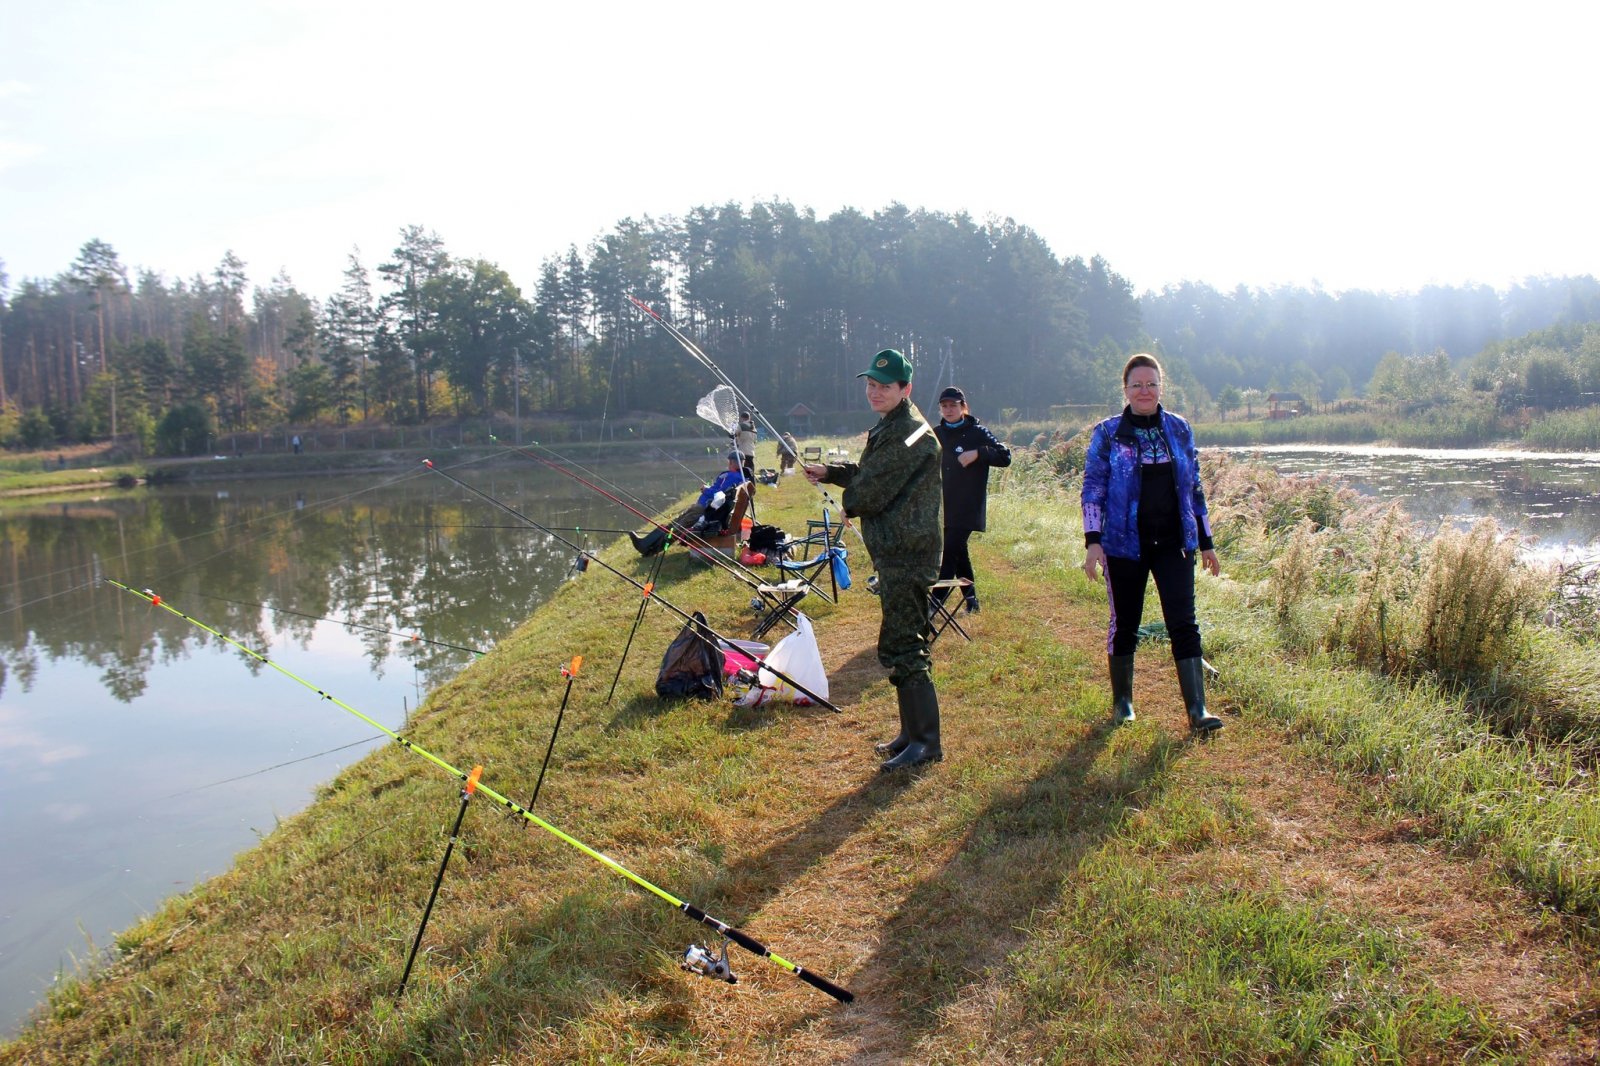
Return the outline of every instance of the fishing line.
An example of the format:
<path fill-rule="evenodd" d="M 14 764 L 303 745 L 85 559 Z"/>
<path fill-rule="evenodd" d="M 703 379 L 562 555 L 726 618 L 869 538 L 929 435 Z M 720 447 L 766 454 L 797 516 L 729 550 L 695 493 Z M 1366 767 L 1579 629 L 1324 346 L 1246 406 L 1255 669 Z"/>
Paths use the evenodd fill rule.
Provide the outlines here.
<path fill-rule="evenodd" d="M 247 773 L 197 786 L 163 796 L 155 797 L 150 802 L 156 802 L 180 797 L 222 785 L 236 782 L 267 773 L 275 770 L 315 759 L 353 747 L 383 739 L 381 734 L 354 741 L 314 754 L 290 760 Z"/>
<path fill-rule="evenodd" d="M 710 372 L 717 380 L 731 389 L 740 403 L 773 435 L 781 456 L 786 454 L 799 461 L 799 455 L 765 417 L 760 410 L 718 365 L 686 335 L 637 297 L 630 295 L 629 300 L 640 310 L 669 333 L 692 358 Z M 838 509 L 843 527 L 854 529 L 843 508 L 818 484 L 824 500 Z M 859 539 L 862 535 L 856 530 Z"/>
<path fill-rule="evenodd" d="M 682 543 L 699 549 L 706 560 L 723 570 L 732 574 L 753 590 L 764 584 L 760 577 L 736 559 L 723 553 L 693 531 L 662 522 L 614 494 L 603 489 L 559 463 L 535 454 L 523 448 L 510 449 L 573 479 L 599 493 Z M 584 469 L 545 446 L 533 441 L 533 446 L 548 452 L 578 470 Z"/>
<path fill-rule="evenodd" d="M 455 523 L 398 523 L 387 525 L 383 528 L 398 529 L 416 528 L 446 530 L 476 529 L 513 531 L 525 533 L 538 532 L 530 527 L 522 525 Z M 578 526 L 572 527 L 549 525 L 545 528 L 566 532 L 624 535 L 634 530 Z"/>
<path fill-rule="evenodd" d="M 719 920 L 688 901 L 682 900 L 640 876 L 606 855 L 565 832 L 479 780 L 476 784 L 476 793 L 520 816 L 691 918 L 715 930 L 728 939 L 841 1002 L 853 1002 L 854 994 L 823 977 L 778 955 L 746 933 Z M 469 775 L 448 762 L 291 671 L 270 658 L 179 610 L 150 590 L 138 590 L 108 577 L 107 582 L 201 629 L 272 669 L 390 737 L 406 751 L 430 762 L 462 782 L 469 781 Z M 686 962 L 695 948 L 691 944 L 691 951 L 685 954 Z"/>
<path fill-rule="evenodd" d="M 543 531 L 551 538 L 565 545 L 637 589 L 645 591 L 644 584 L 608 563 L 597 555 L 587 552 L 579 546 L 542 526 L 506 503 L 456 477 L 433 464 L 431 460 L 422 460 L 427 468 L 518 518 Z M 688 624 L 693 624 L 704 639 L 717 641 L 728 647 L 734 646 L 732 641 L 651 589 L 649 594 Z M 798 692 L 808 697 L 815 703 L 837 713 L 841 713 L 837 707 L 776 668 L 764 663 L 762 668 L 788 684 Z"/>
<path fill-rule="evenodd" d="M 348 620 L 315 615 L 259 603 L 244 601 L 203 593 L 196 593 L 201 597 L 241 606 L 247 606 L 308 619 L 335 623 L 352 628 L 401 638 L 412 643 L 421 643 L 468 652 L 479 656 L 486 654 L 485 650 L 426 638 L 417 633 L 407 633 L 385 629 Z"/>
<path fill-rule="evenodd" d="M 694 477 L 697 483 L 704 484 L 704 480 L 699 473 L 694 470 L 666 451 L 665 449 L 658 446 L 656 450 L 661 456 L 674 463 Z"/>

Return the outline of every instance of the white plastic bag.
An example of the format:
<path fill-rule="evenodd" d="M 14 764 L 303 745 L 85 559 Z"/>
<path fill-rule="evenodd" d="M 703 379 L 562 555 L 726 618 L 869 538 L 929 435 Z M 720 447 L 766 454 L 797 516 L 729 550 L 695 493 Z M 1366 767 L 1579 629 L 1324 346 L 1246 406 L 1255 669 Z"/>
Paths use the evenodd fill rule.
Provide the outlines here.
<path fill-rule="evenodd" d="M 753 706 L 779 700 L 791 701 L 802 706 L 813 704 L 812 699 L 772 673 L 767 666 L 782 672 L 785 676 L 823 700 L 829 699 L 828 680 L 809 618 L 804 613 L 796 612 L 796 630 L 778 642 L 767 655 L 757 677 L 757 684 L 736 702 L 742 706 Z"/>

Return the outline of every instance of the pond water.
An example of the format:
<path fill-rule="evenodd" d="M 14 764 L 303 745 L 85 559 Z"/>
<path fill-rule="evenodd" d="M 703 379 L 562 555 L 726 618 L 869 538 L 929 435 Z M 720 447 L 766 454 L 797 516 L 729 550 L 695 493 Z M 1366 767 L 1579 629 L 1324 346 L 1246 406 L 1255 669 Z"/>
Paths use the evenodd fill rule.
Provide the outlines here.
<path fill-rule="evenodd" d="M 400 729 L 419 699 L 517 626 L 572 573 L 575 553 L 444 478 L 419 470 L 392 478 L 216 481 L 0 508 L 0 811 L 0 1028 L 13 1033 L 57 976 L 112 944 L 112 935 L 203 879 L 229 869 L 233 856 L 310 802 L 316 787 L 385 739 L 381 733 L 194 626 L 101 579 L 153 591 L 177 609 L 264 654 L 390 729 Z M 618 536 L 591 530 L 642 526 L 637 517 L 560 473 L 521 458 L 510 464 L 459 467 L 454 474 L 526 515 L 596 549 Z M 610 490 L 650 514 L 695 487 L 692 472 L 660 460 L 600 466 Z"/>
<path fill-rule="evenodd" d="M 1322 473 L 1336 476 L 1362 492 L 1384 500 L 1397 500 L 1413 518 L 1432 527 L 1446 522 L 1464 528 L 1483 516 L 1495 517 L 1501 525 L 1538 539 L 1530 548 L 1537 554 L 1551 555 L 1592 550 L 1600 535 L 1600 453 L 1518 452 L 1495 449 L 1413 449 L 1381 447 L 1301 445 L 1264 448 L 1226 448 L 1217 450 L 1267 465 L 1284 474 Z"/>

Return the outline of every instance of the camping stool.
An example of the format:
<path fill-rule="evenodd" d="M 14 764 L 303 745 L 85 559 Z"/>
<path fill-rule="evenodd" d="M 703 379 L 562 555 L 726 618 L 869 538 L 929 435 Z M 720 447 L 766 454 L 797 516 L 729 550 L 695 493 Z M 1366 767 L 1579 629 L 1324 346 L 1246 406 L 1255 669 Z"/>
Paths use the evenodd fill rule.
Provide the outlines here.
<path fill-rule="evenodd" d="M 756 628 L 752 634 L 752 639 L 758 641 L 781 620 L 790 617 L 797 606 L 811 591 L 811 585 L 797 580 L 778 584 L 759 584 L 756 590 L 763 604 Z"/>
<path fill-rule="evenodd" d="M 945 629 L 952 627 L 970 642 L 972 638 L 955 617 L 955 609 L 951 604 L 964 602 L 964 590 L 972 585 L 972 580 L 965 578 L 950 578 L 937 581 L 928 587 L 930 608 L 930 628 L 929 647 L 933 645 Z M 937 594 L 941 589 L 947 593 L 941 602 Z M 963 597 L 949 595 L 959 589 L 963 591 Z"/>

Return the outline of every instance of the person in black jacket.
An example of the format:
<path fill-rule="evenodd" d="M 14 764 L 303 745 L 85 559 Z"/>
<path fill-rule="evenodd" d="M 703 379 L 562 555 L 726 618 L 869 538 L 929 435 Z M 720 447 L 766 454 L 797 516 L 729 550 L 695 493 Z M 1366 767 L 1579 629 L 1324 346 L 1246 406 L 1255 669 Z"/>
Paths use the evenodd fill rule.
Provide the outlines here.
<path fill-rule="evenodd" d="M 939 397 L 940 421 L 934 428 L 942 450 L 944 542 L 940 579 L 964 578 L 975 582 L 968 546 L 970 533 L 985 531 L 988 472 L 991 467 L 1005 467 L 1011 464 L 1011 453 L 970 412 L 962 390 L 952 386 L 944 390 Z M 976 587 L 974 583 L 964 587 L 965 605 L 969 614 L 980 610 Z M 942 600 L 946 590 L 940 590 Z"/>

